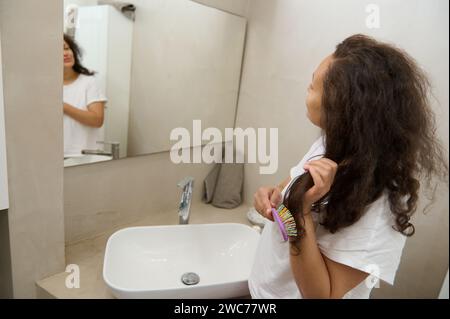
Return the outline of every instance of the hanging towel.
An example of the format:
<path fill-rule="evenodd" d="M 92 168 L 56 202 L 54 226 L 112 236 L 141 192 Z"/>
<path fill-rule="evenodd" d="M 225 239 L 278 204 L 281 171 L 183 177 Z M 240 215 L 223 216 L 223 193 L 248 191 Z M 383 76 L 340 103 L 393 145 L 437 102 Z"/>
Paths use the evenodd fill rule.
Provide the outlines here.
<path fill-rule="evenodd" d="M 204 202 L 209 204 L 212 202 L 220 170 L 220 164 L 216 164 L 214 167 L 205 179 L 204 181 L 203 200 Z"/>
<path fill-rule="evenodd" d="M 123 13 L 125 16 L 133 21 L 135 21 L 135 16 L 136 8 L 134 4 L 124 2 L 109 0 L 100 0 L 98 5 L 110 5 L 114 7 L 119 11 Z"/>
<path fill-rule="evenodd" d="M 232 209 L 242 205 L 243 199 L 244 164 L 234 164 L 217 164 L 206 178 L 204 184 L 204 194 L 203 198 L 206 203 L 210 203 L 214 206 L 219 208 Z"/>

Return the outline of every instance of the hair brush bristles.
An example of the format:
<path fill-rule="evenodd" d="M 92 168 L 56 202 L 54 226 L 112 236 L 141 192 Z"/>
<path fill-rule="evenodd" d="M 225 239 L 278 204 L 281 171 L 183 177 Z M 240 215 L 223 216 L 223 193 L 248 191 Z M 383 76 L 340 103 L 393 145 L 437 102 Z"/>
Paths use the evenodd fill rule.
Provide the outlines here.
<path fill-rule="evenodd" d="M 296 239 L 298 235 L 297 226 L 294 218 L 290 211 L 282 204 L 278 207 L 277 212 L 278 214 L 285 227 L 287 234 L 290 239 Z"/>

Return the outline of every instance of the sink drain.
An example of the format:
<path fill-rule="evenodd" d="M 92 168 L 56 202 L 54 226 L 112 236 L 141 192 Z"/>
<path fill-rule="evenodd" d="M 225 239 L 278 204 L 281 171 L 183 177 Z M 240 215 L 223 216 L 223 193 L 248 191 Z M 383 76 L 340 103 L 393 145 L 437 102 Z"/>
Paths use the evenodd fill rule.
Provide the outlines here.
<path fill-rule="evenodd" d="M 186 273 L 182 275 L 181 280 L 183 283 L 184 284 L 189 286 L 198 284 L 200 281 L 200 276 L 195 273 L 189 272 L 191 273 Z"/>

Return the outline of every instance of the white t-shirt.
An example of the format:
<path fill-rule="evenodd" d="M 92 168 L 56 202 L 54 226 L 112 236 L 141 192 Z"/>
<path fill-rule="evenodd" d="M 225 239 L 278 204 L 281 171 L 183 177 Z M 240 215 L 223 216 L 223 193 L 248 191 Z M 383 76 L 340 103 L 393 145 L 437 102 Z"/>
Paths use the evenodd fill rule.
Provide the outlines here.
<path fill-rule="evenodd" d="M 379 279 L 392 285 L 399 265 L 406 237 L 392 228 L 395 224 L 395 220 L 390 210 L 386 194 L 367 207 L 366 211 L 359 221 L 348 227 L 344 228 L 333 234 L 319 224 L 316 229 L 316 236 L 319 248 L 326 257 L 334 261 L 371 274 L 369 278 L 347 293 L 343 298 L 369 298 L 373 285 Z M 256 299 L 297 299 L 302 297 L 292 273 L 289 258 L 289 242 L 283 242 L 277 223 L 269 222 L 265 226 L 262 234 L 249 280 L 249 287 L 252 297 Z M 303 167 L 306 162 L 312 159 L 319 159 L 325 153 L 324 138 L 320 137 L 313 145 L 299 164 L 291 169 L 291 184 L 295 178 L 304 173 Z M 283 190 L 283 196 L 290 185 Z"/>
<path fill-rule="evenodd" d="M 97 142 L 102 140 L 101 133 L 102 132 L 101 128 L 94 128 L 86 126 L 66 115 L 64 115 L 64 156 L 67 157 L 80 155 L 82 150 L 99 148 Z M 85 111 L 88 110 L 88 106 L 95 102 L 106 102 L 107 99 L 101 90 L 94 76 L 88 76 L 80 74 L 74 82 L 68 85 L 64 85 L 63 98 L 64 102 L 72 106 Z"/>

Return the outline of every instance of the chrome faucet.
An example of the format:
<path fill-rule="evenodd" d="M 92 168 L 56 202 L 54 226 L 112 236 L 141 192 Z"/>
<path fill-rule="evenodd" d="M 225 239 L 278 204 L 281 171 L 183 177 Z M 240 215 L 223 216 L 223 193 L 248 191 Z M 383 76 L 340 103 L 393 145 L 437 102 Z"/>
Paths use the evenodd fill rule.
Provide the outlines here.
<path fill-rule="evenodd" d="M 192 196 L 194 183 L 194 178 L 190 177 L 187 177 L 178 183 L 178 187 L 182 188 L 183 190 L 179 206 L 178 214 L 179 216 L 179 224 L 184 225 L 185 225 L 189 223 L 190 211 Z"/>
<path fill-rule="evenodd" d="M 116 160 L 120 159 L 120 143 L 118 142 L 97 142 L 97 144 L 106 145 L 111 145 L 111 152 L 107 152 L 102 150 L 82 150 L 82 154 L 87 155 L 95 155 L 110 156 L 114 159 L 112 160 Z"/>

